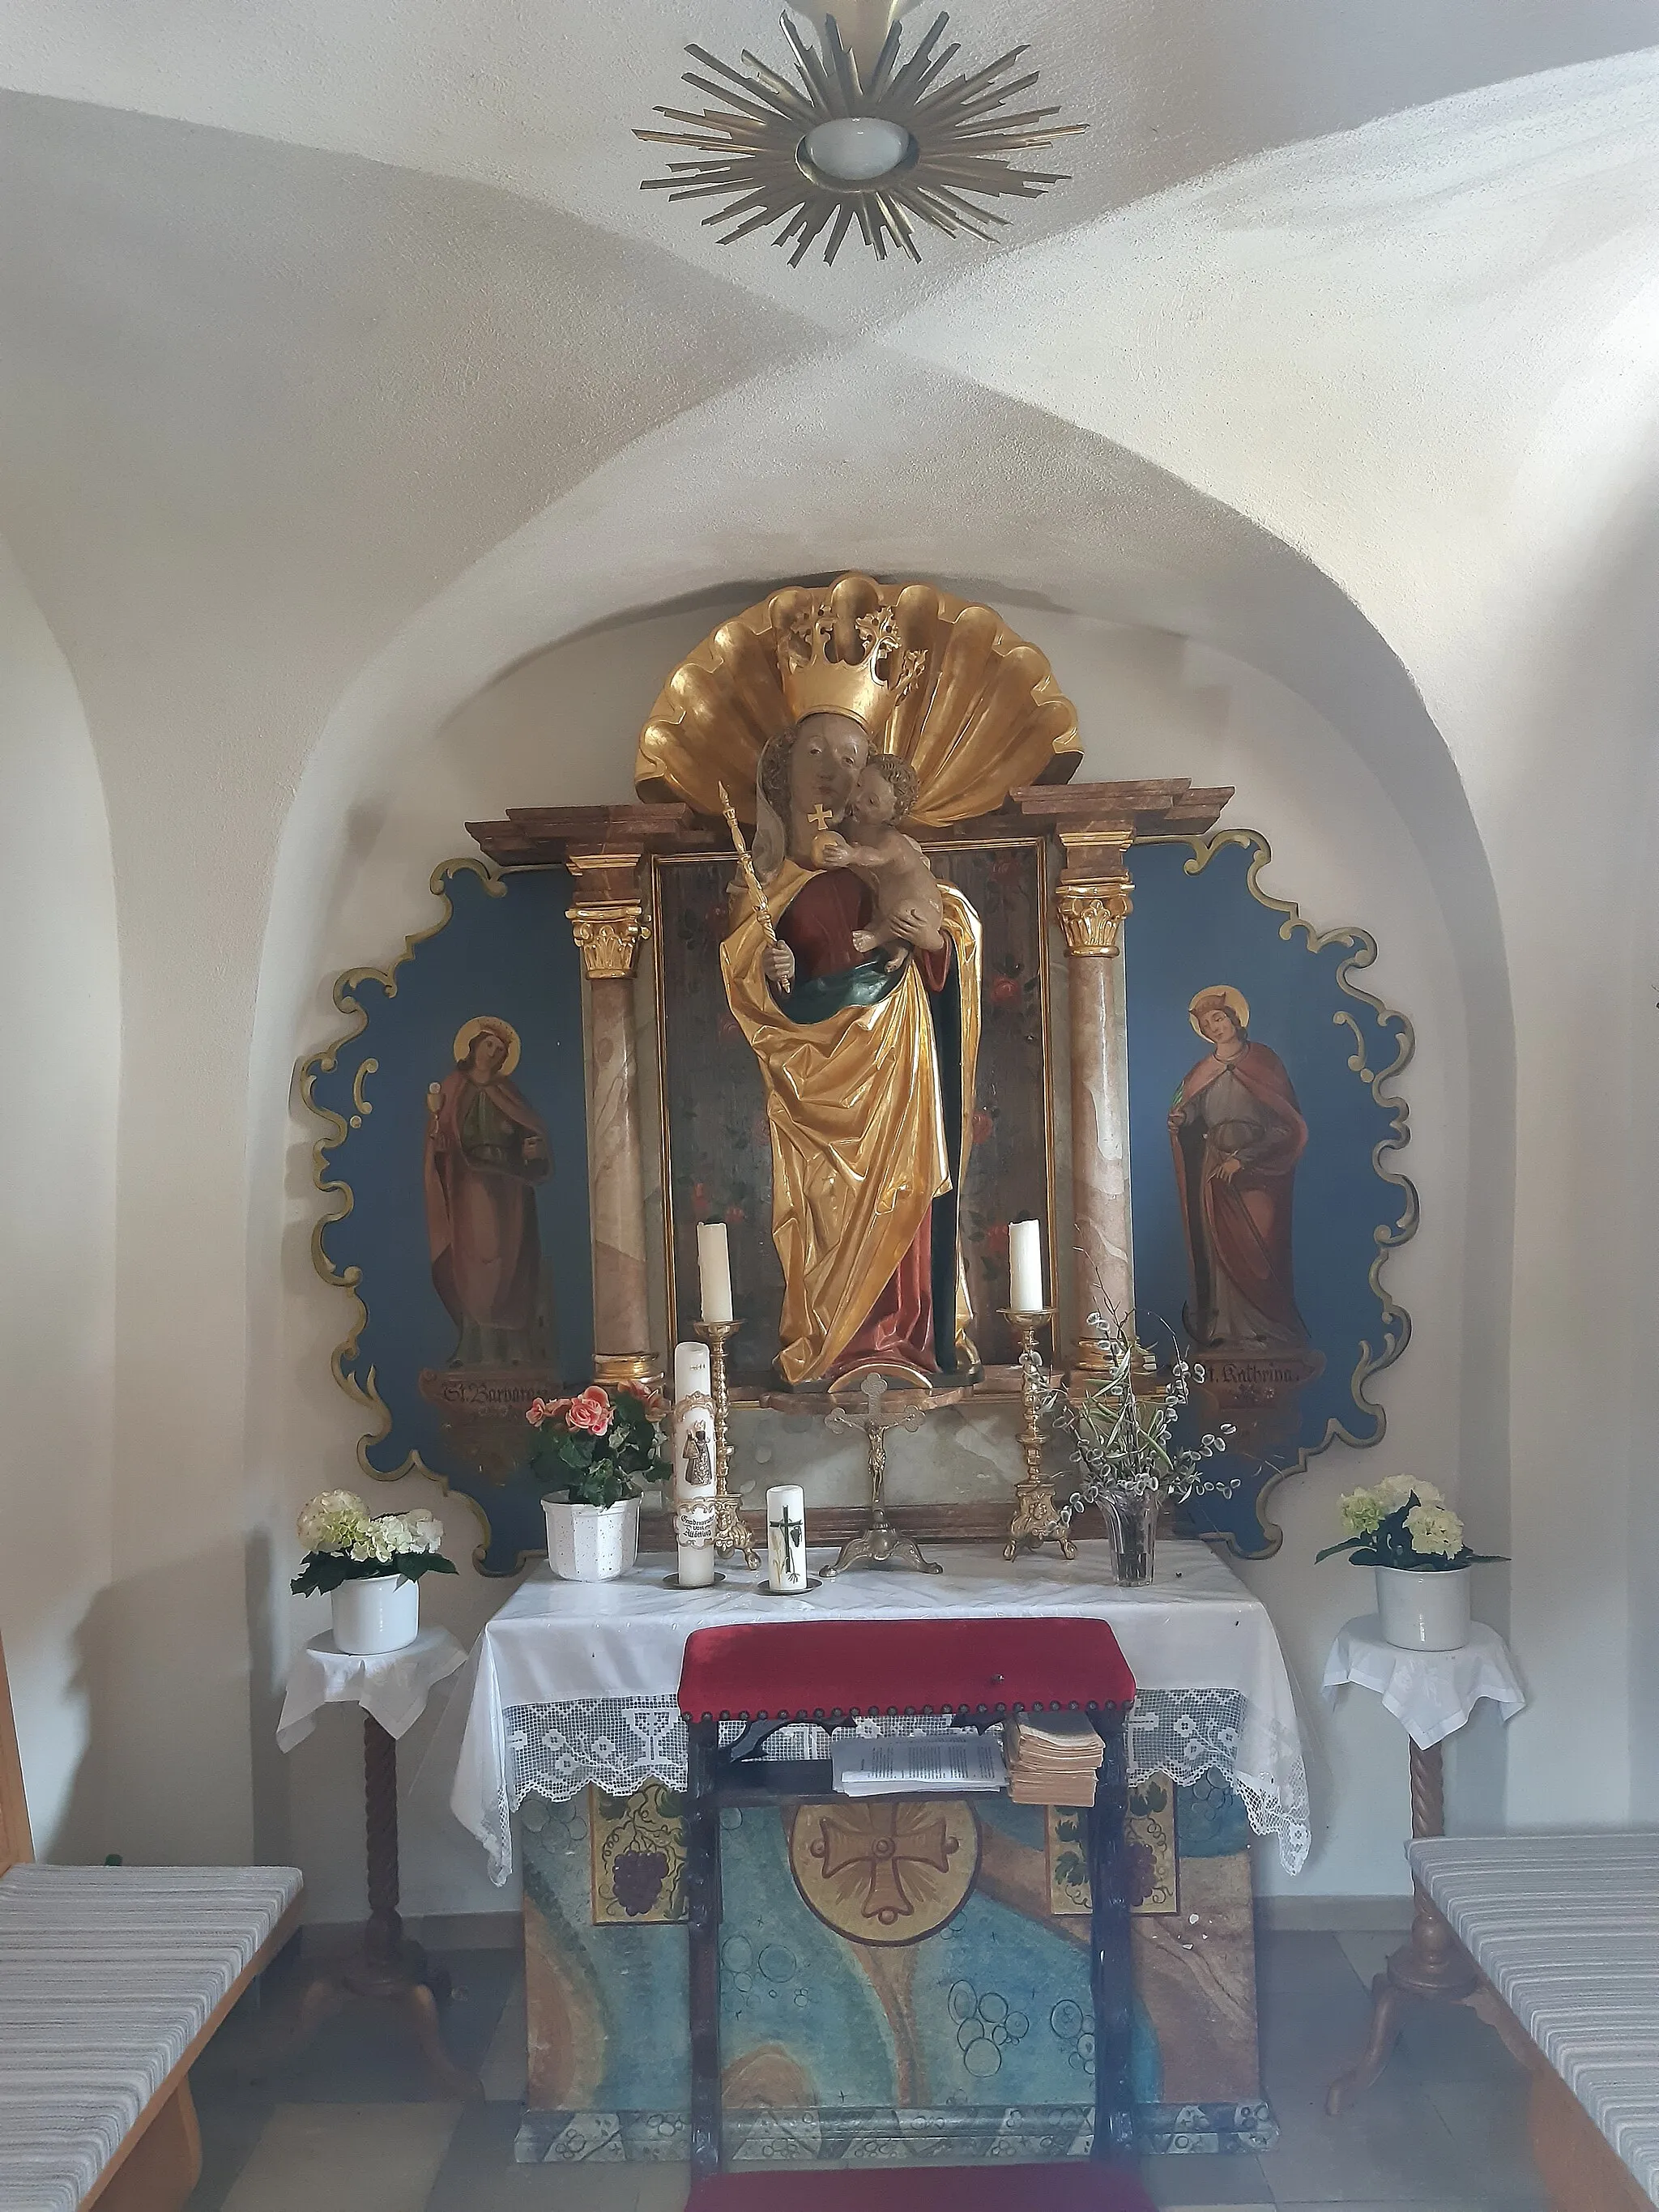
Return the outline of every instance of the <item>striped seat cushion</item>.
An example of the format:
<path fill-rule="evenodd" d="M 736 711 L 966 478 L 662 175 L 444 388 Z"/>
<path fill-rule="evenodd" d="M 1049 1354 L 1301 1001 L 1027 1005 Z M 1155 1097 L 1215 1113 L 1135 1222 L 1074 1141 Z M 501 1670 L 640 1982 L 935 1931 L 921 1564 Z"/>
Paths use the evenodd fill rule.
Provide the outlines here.
<path fill-rule="evenodd" d="M 70 2212 L 81 2203 L 147 2105 L 275 1929 L 302 1885 L 297 1869 L 22 1867 L 0 1876 L 0 2212 Z"/>
<path fill-rule="evenodd" d="M 1659 2204 L 1659 1833 L 1590 1833 L 1422 1840 L 1409 1847 L 1412 1867 L 1423 1887 L 1532 2039 L 1596 2124 L 1651 2202 Z"/>

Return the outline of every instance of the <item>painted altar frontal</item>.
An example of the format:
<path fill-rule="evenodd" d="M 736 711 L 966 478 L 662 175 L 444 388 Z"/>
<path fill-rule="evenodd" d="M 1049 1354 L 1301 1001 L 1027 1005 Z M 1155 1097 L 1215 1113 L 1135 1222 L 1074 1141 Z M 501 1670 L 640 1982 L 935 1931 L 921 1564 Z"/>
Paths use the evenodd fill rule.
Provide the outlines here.
<path fill-rule="evenodd" d="M 722 2051 L 727 2164 L 1038 2160 L 1086 2154 L 1093 2117 L 1087 1886 L 1077 1812 L 984 1796 L 951 1801 L 850 1800 L 723 1814 Z M 561 1803 L 532 1797 L 520 1809 L 529 2027 L 528 2106 L 517 2144 L 521 2161 L 687 2158 L 687 1971 L 678 1796 L 654 1781 L 624 1801 L 592 1788 Z M 1187 1785 L 1146 1777 L 1131 1790 L 1134 1978 L 1133 2075 L 1144 2153 L 1265 2149 L 1278 2133 L 1259 2086 L 1248 1820 L 1242 1800 L 1213 1773 Z"/>

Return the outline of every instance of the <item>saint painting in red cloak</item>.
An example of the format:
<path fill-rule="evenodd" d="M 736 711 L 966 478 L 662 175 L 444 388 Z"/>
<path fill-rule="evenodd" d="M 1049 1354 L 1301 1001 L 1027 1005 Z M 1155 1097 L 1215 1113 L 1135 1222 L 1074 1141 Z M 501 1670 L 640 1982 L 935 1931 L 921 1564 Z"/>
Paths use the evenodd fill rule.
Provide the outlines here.
<path fill-rule="evenodd" d="M 459 1330 L 451 1367 L 498 1367 L 543 1363 L 548 1355 L 536 1188 L 550 1174 L 551 1158 L 544 1124 L 509 1079 L 520 1056 L 520 1038 L 510 1024 L 489 1016 L 464 1024 L 455 1040 L 456 1066 L 443 1081 L 428 1086 L 424 1183 L 434 1285 Z"/>
<path fill-rule="evenodd" d="M 1168 1121 L 1191 1266 L 1193 1297 L 1185 1319 L 1193 1344 L 1200 1350 L 1267 1351 L 1304 1346 L 1310 1339 L 1294 1298 L 1291 1236 L 1293 1177 L 1310 1133 L 1286 1071 L 1274 1052 L 1248 1037 L 1249 1007 L 1241 993 L 1224 983 L 1199 991 L 1188 1006 L 1192 1025 L 1213 1049 L 1184 1076 Z"/>

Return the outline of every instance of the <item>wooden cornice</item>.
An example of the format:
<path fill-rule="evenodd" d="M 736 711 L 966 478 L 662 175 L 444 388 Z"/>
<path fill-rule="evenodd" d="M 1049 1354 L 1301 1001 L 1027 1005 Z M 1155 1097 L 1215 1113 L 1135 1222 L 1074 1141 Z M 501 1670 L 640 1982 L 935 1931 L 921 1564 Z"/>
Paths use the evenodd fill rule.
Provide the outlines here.
<path fill-rule="evenodd" d="M 1184 778 L 1020 787 L 996 812 L 918 834 L 924 845 L 969 842 L 1014 832 L 1050 830 L 1061 836 L 1124 834 L 1126 838 L 1200 834 L 1212 827 L 1232 793 L 1231 787 L 1198 787 Z M 469 833 L 489 858 L 501 866 L 568 865 L 572 856 L 612 857 L 623 867 L 651 853 L 728 852 L 731 842 L 724 824 L 684 805 L 634 805 L 606 806 L 509 808 L 504 821 L 466 824 Z"/>

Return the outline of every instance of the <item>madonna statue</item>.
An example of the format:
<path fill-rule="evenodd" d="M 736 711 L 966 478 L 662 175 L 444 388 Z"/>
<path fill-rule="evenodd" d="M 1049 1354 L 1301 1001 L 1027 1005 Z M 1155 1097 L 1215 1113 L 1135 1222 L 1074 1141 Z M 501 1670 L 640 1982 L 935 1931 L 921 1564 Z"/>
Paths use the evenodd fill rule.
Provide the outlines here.
<path fill-rule="evenodd" d="M 777 1368 L 790 1387 L 825 1383 L 870 1362 L 907 1366 L 926 1379 L 973 1380 L 977 1370 L 957 1231 L 957 1199 L 966 1160 L 980 1022 L 980 930 L 975 913 L 952 885 L 937 885 L 937 899 L 900 896 L 877 918 L 878 893 L 857 870 L 862 830 L 850 817 L 880 724 L 880 687 L 866 672 L 829 665 L 828 676 L 866 679 L 823 686 L 858 703 L 808 712 L 765 747 L 760 761 L 754 858 L 776 943 L 750 894 L 740 887 L 733 927 L 720 951 L 730 1008 L 758 1059 L 765 1088 L 773 1156 L 774 1235 L 786 1284 Z"/>
<path fill-rule="evenodd" d="M 1066 779 L 1081 757 L 1075 714 L 1042 654 L 988 608 L 918 582 L 896 586 L 851 572 L 829 586 L 787 585 L 717 628 L 670 676 L 640 737 L 635 786 L 642 801 L 686 800 L 707 818 L 753 817 L 753 886 L 739 876 L 720 956 L 726 1000 L 762 1075 L 773 1158 L 773 1234 L 785 1281 L 776 1368 L 790 1387 L 823 1387 L 867 1364 L 910 1370 L 917 1384 L 970 1382 L 978 1374 L 957 1216 L 967 1164 L 981 1026 L 981 939 L 978 916 L 955 886 L 935 881 L 915 835 L 994 814 L 1013 787 Z"/>

